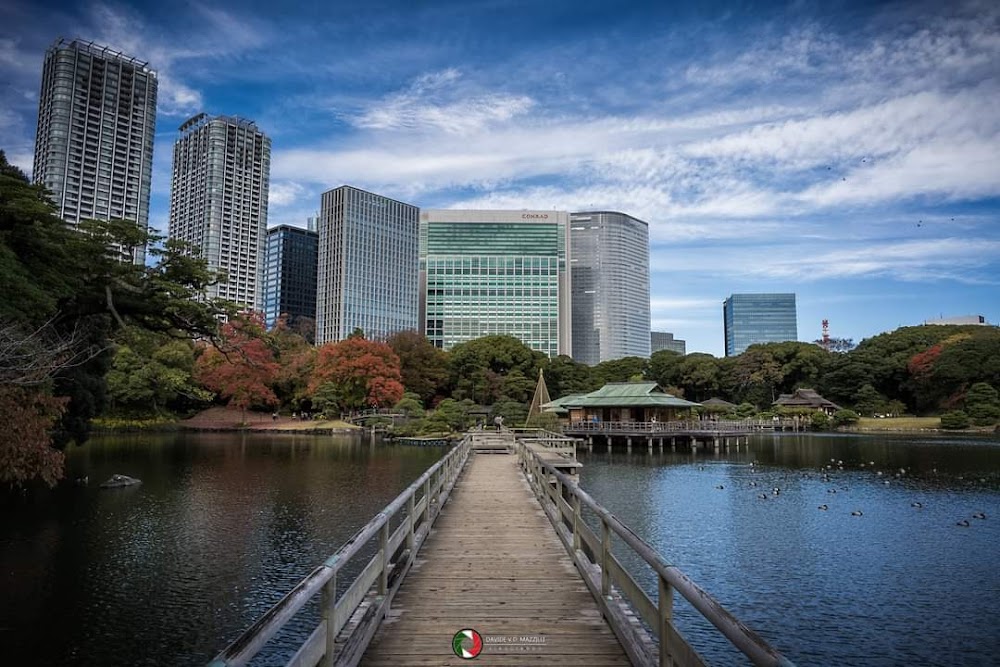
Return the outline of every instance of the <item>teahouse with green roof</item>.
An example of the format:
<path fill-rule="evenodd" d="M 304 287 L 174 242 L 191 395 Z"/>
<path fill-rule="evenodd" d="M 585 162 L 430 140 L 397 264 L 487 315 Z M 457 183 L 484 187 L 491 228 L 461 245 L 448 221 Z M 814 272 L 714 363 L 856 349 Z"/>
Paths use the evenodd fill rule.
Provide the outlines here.
<path fill-rule="evenodd" d="M 628 382 L 624 383 L 610 383 L 595 391 L 587 394 L 568 396 L 546 404 L 545 408 L 558 414 L 568 414 L 569 422 L 664 422 L 676 420 L 681 412 L 700 405 L 665 393 L 655 382 Z"/>

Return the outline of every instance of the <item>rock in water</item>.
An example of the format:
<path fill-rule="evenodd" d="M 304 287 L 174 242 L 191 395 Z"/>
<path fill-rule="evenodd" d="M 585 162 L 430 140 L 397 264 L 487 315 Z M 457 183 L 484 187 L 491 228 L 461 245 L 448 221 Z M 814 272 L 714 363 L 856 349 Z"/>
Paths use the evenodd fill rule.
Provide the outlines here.
<path fill-rule="evenodd" d="M 121 474 L 115 474 L 107 481 L 101 484 L 101 488 L 112 488 L 136 485 L 137 484 L 141 484 L 141 480 Z"/>

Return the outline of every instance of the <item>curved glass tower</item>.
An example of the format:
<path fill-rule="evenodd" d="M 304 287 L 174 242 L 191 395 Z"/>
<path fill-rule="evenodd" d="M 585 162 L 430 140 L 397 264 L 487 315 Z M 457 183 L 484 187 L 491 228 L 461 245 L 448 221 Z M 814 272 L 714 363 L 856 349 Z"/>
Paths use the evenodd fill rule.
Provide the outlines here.
<path fill-rule="evenodd" d="M 629 215 L 617 212 L 597 211 L 572 213 L 570 223 L 572 282 L 572 358 L 589 365 L 630 356 L 650 357 L 650 296 L 648 224 Z"/>

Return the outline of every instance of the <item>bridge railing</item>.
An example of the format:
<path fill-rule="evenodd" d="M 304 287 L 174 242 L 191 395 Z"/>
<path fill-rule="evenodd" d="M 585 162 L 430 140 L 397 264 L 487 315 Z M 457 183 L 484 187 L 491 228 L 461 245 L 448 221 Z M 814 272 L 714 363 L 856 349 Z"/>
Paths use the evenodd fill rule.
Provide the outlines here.
<path fill-rule="evenodd" d="M 659 434 L 682 433 L 749 433 L 760 428 L 750 421 L 740 420 L 735 421 L 699 420 L 683 421 L 649 422 L 625 421 L 572 421 L 565 430 L 572 432 L 616 433 L 640 433 Z"/>
<path fill-rule="evenodd" d="M 704 667 L 705 661 L 677 630 L 673 622 L 673 602 L 676 591 L 756 666 L 793 667 L 792 663 L 733 615 L 678 568 L 669 564 L 649 545 L 578 486 L 575 480 L 561 473 L 527 447 L 518 444 L 517 453 L 530 485 L 605 616 L 634 664 L 688 667 Z M 612 551 L 613 534 L 629 546 L 654 572 L 658 579 L 658 596 L 654 602 Z M 585 508 L 600 520 L 600 536 L 588 525 L 583 516 Z M 653 632 L 653 644 L 647 634 L 629 619 L 636 616 Z"/>
<path fill-rule="evenodd" d="M 539 428 L 511 428 L 515 438 L 523 443 L 530 444 L 546 451 L 563 455 L 576 459 L 577 445 L 580 439 Z"/>
<path fill-rule="evenodd" d="M 233 667 L 245 665 L 317 594 L 321 595 L 322 619 L 287 665 L 297 667 L 356 665 L 370 642 L 440 511 L 450 494 L 469 456 L 471 439 L 467 437 L 391 502 L 339 550 L 313 571 L 209 663 L 209 667 Z M 346 574 L 345 567 L 366 550 L 367 545 L 376 540 L 378 550 L 363 566 L 344 592 L 338 594 L 338 579 Z M 406 510 L 395 530 L 390 529 L 394 519 Z"/>

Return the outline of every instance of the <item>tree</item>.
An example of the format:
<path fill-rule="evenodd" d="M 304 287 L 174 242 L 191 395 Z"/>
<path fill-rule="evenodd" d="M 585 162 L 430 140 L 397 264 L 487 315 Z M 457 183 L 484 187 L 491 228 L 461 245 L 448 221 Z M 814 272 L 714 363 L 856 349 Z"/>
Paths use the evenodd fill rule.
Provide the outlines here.
<path fill-rule="evenodd" d="M 410 418 L 422 418 L 425 413 L 423 406 L 416 393 L 407 392 L 402 399 L 397 402 L 393 407 L 394 411 L 402 414 Z"/>
<path fill-rule="evenodd" d="M 965 398 L 965 411 L 969 416 L 974 424 L 984 426 L 993 424 L 1000 420 L 1000 394 L 989 384 L 982 381 L 971 386 Z"/>
<path fill-rule="evenodd" d="M 626 357 L 598 363 L 592 370 L 592 375 L 601 387 L 606 383 L 629 382 L 636 378 L 644 377 L 647 371 L 648 360 L 638 357 Z"/>
<path fill-rule="evenodd" d="M 279 368 L 272 388 L 281 404 L 297 411 L 310 407 L 310 393 L 308 389 L 309 379 L 312 374 L 318 351 L 293 327 L 289 328 L 283 315 L 278 320 L 273 328 L 264 338 L 274 353 Z"/>
<path fill-rule="evenodd" d="M 335 397 L 337 405 L 343 410 L 360 410 L 369 407 L 390 407 L 403 397 L 404 389 L 401 379 L 399 358 L 387 344 L 374 341 L 369 341 L 358 335 L 335 343 L 328 343 L 319 349 L 309 389 L 313 394 L 323 385 L 332 385 L 324 395 Z"/>
<path fill-rule="evenodd" d="M 858 414 L 852 410 L 846 409 L 840 409 L 833 416 L 833 423 L 834 427 L 845 426 L 849 426 L 857 423 L 860 418 Z"/>
<path fill-rule="evenodd" d="M 592 378 L 591 368 L 585 364 L 577 362 L 567 355 L 560 355 L 549 360 L 545 370 L 546 383 L 552 397 L 562 397 L 577 394 L 584 394 L 599 388 L 600 384 Z"/>
<path fill-rule="evenodd" d="M 812 430 L 821 431 L 827 430 L 830 424 L 830 420 L 829 416 L 822 412 L 816 411 L 811 414 L 810 421 Z"/>
<path fill-rule="evenodd" d="M 51 396 L 47 391 L 34 387 L 21 387 L 10 385 L 0 385 L 0 412 L 4 417 L 4 426 L 0 439 L 0 483 L 10 488 L 19 488 L 36 478 L 52 487 L 63 477 L 64 456 L 62 452 L 50 447 L 49 433 L 64 408 L 66 399 Z"/>
<path fill-rule="evenodd" d="M 525 378 L 537 377 L 538 367 L 545 364 L 545 355 L 533 350 L 513 336 L 492 335 L 480 338 L 455 346 L 449 355 L 452 384 L 455 388 L 453 395 L 457 398 L 467 398 L 484 405 L 492 405 L 502 395 L 503 379 L 510 371 L 519 370 Z"/>
<path fill-rule="evenodd" d="M 688 399 L 697 402 L 706 400 L 718 394 L 719 392 L 721 374 L 719 361 L 711 355 L 702 353 L 693 353 L 685 356 L 679 367 L 680 376 L 679 383 L 684 389 Z"/>
<path fill-rule="evenodd" d="M 871 417 L 876 413 L 882 413 L 886 405 L 886 398 L 881 394 L 870 384 L 864 384 L 854 397 L 853 404 L 859 414 Z"/>
<path fill-rule="evenodd" d="M 941 429 L 952 430 L 958 430 L 968 428 L 970 421 L 968 416 L 964 411 L 956 410 L 941 415 L 940 420 Z"/>
<path fill-rule="evenodd" d="M 516 427 L 525 424 L 528 414 L 528 407 L 526 403 L 515 400 L 508 397 L 503 397 L 494 404 L 492 414 L 495 416 L 499 415 L 503 417 L 505 426 Z"/>
<path fill-rule="evenodd" d="M 408 392 L 412 392 L 418 395 L 421 401 L 428 403 L 432 401 L 436 395 L 445 395 L 448 390 L 449 377 L 448 354 L 434 346 L 424 335 L 414 331 L 403 331 L 393 335 L 386 341 L 399 358 L 400 364 L 401 381 Z"/>
<path fill-rule="evenodd" d="M 174 339 L 160 334 L 154 334 L 135 329 L 127 336 L 128 343 L 117 346 L 106 380 L 109 395 L 115 408 L 141 413 L 150 412 L 157 413 L 167 408 L 209 402 L 213 396 L 197 385 L 193 377 L 195 354 L 194 346 L 190 341 Z"/>
<path fill-rule="evenodd" d="M 223 326 L 221 338 L 217 346 L 207 347 L 197 361 L 195 369 L 195 378 L 203 385 L 229 401 L 228 405 L 241 409 L 242 421 L 246 423 L 246 409 L 256 405 L 277 406 L 278 400 L 271 387 L 277 376 L 279 370 L 272 351 L 264 339 L 265 332 L 263 317 L 258 313 L 247 313 L 231 320 Z"/>
<path fill-rule="evenodd" d="M 55 413 L 57 422 L 38 436 L 49 439 L 57 449 L 73 441 L 83 443 L 89 435 L 90 419 L 104 408 L 106 392 L 105 376 L 112 366 L 112 339 L 129 325 L 176 335 L 215 336 L 217 326 L 216 314 L 227 312 L 222 303 L 196 299 L 217 277 L 175 241 L 156 246 L 160 239 L 131 222 L 116 220 L 68 225 L 57 216 L 44 187 L 30 184 L 22 172 L 9 164 L 0 150 L 0 295 L 0 330 L 13 331 L 20 342 L 15 348 L 21 357 L 21 368 L 44 369 L 42 380 L 31 381 L 40 394 L 32 399 L 36 406 L 47 402 L 45 395 L 69 399 L 60 403 L 62 410 L 43 410 L 47 419 Z M 153 267 L 132 264 L 132 249 L 150 244 Z M 46 420 L 27 420 L 39 428 Z M 23 437 L 24 447 L 36 439 Z"/>

